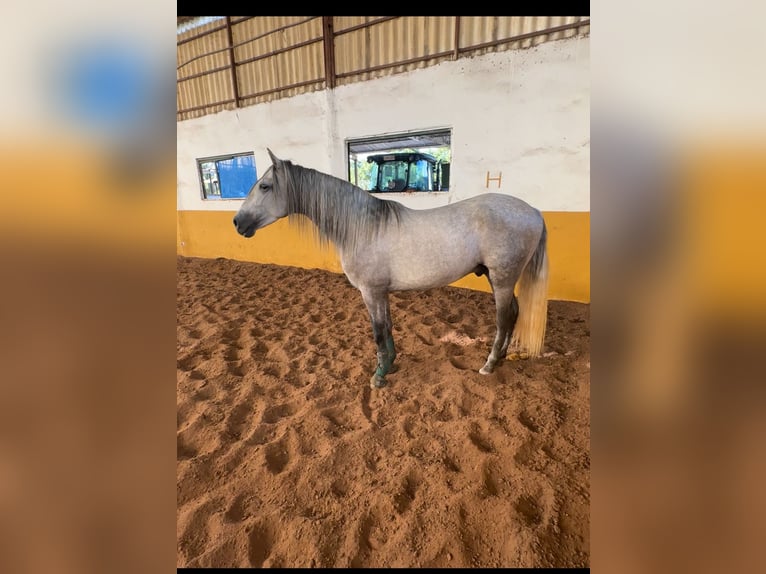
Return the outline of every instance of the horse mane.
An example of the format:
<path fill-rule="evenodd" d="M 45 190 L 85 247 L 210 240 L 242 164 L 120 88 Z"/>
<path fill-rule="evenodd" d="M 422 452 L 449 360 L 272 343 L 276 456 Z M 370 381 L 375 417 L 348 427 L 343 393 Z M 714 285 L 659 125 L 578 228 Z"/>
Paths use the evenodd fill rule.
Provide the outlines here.
<path fill-rule="evenodd" d="M 399 223 L 403 208 L 402 204 L 377 198 L 354 184 L 331 175 L 282 160 L 281 169 L 274 169 L 274 176 L 280 193 L 286 193 L 289 222 L 304 232 L 310 232 L 323 248 L 329 247 L 331 243 L 341 250 L 352 250 L 371 241 L 379 231 L 395 221 Z"/>

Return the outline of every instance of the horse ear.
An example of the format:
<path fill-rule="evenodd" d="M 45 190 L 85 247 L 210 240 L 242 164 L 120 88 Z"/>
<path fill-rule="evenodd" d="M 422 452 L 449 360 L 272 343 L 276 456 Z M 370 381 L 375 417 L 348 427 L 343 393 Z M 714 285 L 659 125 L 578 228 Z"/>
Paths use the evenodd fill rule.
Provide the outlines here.
<path fill-rule="evenodd" d="M 267 147 L 267 151 L 271 159 L 273 166 L 277 166 L 282 163 L 280 159 L 275 156 L 272 151 L 268 148 Z"/>

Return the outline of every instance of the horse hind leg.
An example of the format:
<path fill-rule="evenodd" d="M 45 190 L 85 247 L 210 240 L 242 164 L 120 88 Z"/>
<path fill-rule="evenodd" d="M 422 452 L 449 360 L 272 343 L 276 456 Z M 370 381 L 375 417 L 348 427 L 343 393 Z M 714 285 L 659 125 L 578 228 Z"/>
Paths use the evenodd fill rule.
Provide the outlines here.
<path fill-rule="evenodd" d="M 505 339 L 500 351 L 500 358 L 504 358 L 507 356 L 508 348 L 512 339 L 512 335 L 517 321 L 519 311 L 518 300 L 516 296 L 514 295 L 511 301 L 509 312 L 510 312 L 510 322 Z"/>
<path fill-rule="evenodd" d="M 512 312 L 514 299 L 513 286 L 509 288 L 494 288 L 496 305 L 496 317 L 497 329 L 496 334 L 491 351 L 485 364 L 478 372 L 485 375 L 492 373 L 499 359 L 504 357 L 513 328 L 512 322 L 516 322 Z"/>

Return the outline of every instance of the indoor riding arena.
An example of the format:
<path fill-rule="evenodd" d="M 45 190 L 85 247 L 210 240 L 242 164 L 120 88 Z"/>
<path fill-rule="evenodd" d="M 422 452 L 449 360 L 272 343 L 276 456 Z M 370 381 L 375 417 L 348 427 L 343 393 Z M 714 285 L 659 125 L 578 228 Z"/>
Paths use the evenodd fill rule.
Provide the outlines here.
<path fill-rule="evenodd" d="M 590 138 L 589 17 L 240 17 L 178 18 L 177 343 L 177 567 L 590 567 Z M 547 230 L 548 298 L 545 337 L 539 357 L 510 350 L 487 376 L 479 373 L 493 345 L 496 328 L 495 300 L 487 275 L 472 273 L 444 286 L 390 292 L 389 302 L 396 361 L 382 388 L 371 387 L 377 349 L 369 313 L 359 289 L 344 274 L 339 255 L 284 217 L 244 237 L 231 222 L 252 190 L 273 168 L 267 148 L 277 156 L 351 183 L 378 198 L 415 210 L 443 208 L 482 194 L 499 193 L 520 198 L 541 212 Z M 459 228 L 449 232 L 447 255 L 468 239 Z M 387 180 L 404 182 L 391 192 Z"/>

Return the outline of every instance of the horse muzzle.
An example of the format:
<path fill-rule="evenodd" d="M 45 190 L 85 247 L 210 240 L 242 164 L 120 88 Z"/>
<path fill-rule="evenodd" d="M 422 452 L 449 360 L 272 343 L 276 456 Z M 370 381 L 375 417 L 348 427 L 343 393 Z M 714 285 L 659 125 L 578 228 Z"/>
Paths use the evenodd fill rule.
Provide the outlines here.
<path fill-rule="evenodd" d="M 249 238 L 254 235 L 257 228 L 257 221 L 250 222 L 246 220 L 249 218 L 238 216 L 234 216 L 233 223 L 238 233 L 247 238 Z"/>

